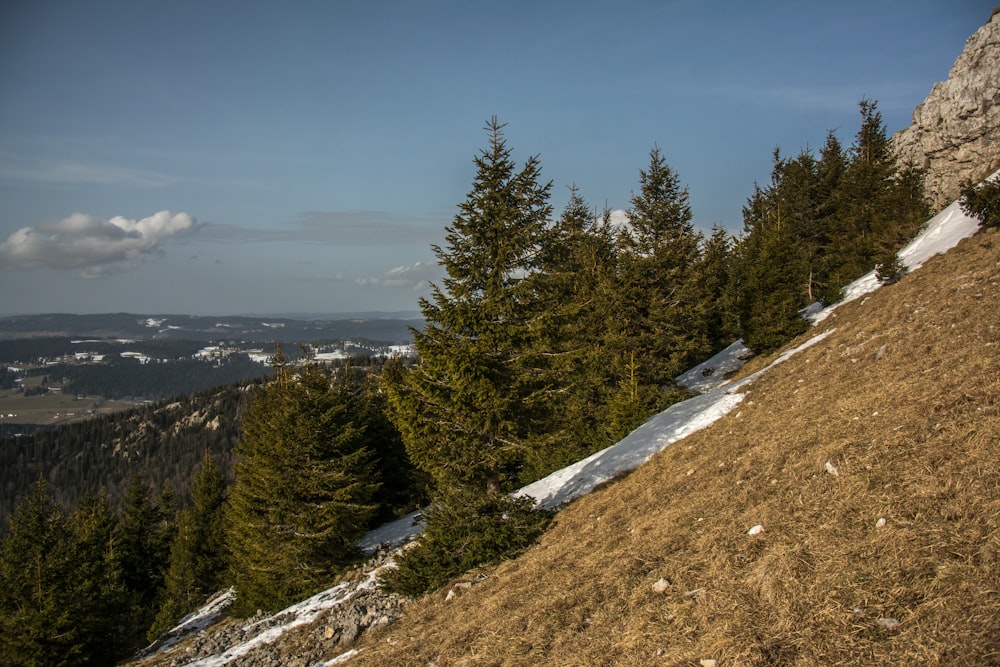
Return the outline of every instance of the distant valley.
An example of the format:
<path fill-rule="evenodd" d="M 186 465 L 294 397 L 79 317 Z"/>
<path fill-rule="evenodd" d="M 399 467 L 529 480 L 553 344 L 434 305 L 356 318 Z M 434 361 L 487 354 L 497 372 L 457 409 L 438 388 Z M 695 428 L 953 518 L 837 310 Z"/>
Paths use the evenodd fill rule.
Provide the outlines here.
<path fill-rule="evenodd" d="M 0 434 L 11 435 L 41 427 L 90 418 L 146 402 L 203 391 L 226 384 L 256 380 L 271 374 L 269 361 L 279 343 L 285 356 L 293 360 L 301 356 L 305 346 L 316 359 L 333 363 L 345 358 L 390 356 L 409 353 L 410 327 L 419 327 L 422 320 L 378 314 L 361 314 L 328 319 L 297 319 L 289 317 L 154 315 L 120 313 L 90 315 L 52 314 L 0 317 Z"/>

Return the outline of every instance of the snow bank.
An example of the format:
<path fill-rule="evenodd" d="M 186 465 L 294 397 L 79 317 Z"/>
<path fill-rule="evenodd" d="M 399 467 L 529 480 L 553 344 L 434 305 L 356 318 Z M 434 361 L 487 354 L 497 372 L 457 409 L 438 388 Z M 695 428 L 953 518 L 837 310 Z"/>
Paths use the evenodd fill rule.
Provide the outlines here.
<path fill-rule="evenodd" d="M 907 270 L 914 271 L 931 257 L 948 251 L 962 240 L 975 234 L 980 225 L 978 220 L 966 215 L 962 210 L 959 202 L 955 201 L 928 221 L 923 231 L 898 253 Z M 842 301 L 825 308 L 811 308 L 806 317 L 816 324 L 827 318 L 840 304 L 849 302 L 873 291 L 881 286 L 873 270 L 845 287 Z"/>

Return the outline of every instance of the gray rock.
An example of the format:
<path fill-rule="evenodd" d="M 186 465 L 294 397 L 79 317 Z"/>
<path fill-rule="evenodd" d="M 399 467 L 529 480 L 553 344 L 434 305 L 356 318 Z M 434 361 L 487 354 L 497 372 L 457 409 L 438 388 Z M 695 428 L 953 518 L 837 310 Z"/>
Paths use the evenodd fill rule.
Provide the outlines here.
<path fill-rule="evenodd" d="M 926 100 L 915 109 L 911 126 L 895 134 L 892 138 L 895 152 L 901 163 L 911 162 L 927 169 L 925 187 L 933 212 L 937 212 L 959 197 L 962 182 L 967 179 L 978 183 L 1000 168 L 1000 12 L 995 10 L 990 20 L 967 40 L 963 53 L 957 58 L 946 81 L 935 83 Z"/>

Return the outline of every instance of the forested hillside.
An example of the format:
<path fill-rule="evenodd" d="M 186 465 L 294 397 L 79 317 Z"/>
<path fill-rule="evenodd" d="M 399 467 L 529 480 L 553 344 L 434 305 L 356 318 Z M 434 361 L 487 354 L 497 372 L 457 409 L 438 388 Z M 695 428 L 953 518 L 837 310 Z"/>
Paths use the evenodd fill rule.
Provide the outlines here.
<path fill-rule="evenodd" d="M 372 525 L 431 500 L 424 536 L 382 583 L 405 595 L 421 595 L 471 568 L 513 556 L 541 536 L 552 515 L 509 492 L 619 440 L 651 415 L 690 395 L 673 378 L 740 336 L 757 354 L 776 349 L 807 327 L 801 311 L 815 300 L 834 302 L 848 282 L 876 267 L 887 284 L 906 273 L 895 254 L 927 218 L 918 170 L 894 161 L 876 103 L 861 101 L 861 127 L 846 151 L 832 134 L 818 160 L 807 150 L 791 161 L 776 151 L 771 184 L 756 188 L 745 209 L 743 233 L 734 238 L 718 227 L 708 237 L 694 225 L 686 188 L 660 148 L 653 146 L 622 226 L 591 208 L 578 190 L 555 220 L 537 156 L 517 166 L 497 118 L 487 124 L 488 145 L 475 156 L 476 176 L 436 255 L 447 276 L 421 304 L 424 326 L 412 332 L 418 358 L 362 367 L 346 363 L 328 370 L 307 357 L 293 365 L 277 350 L 272 381 L 248 387 L 236 386 L 88 423 L 79 430 L 54 430 L 3 443 L 4 462 L 17 471 L 8 498 L 24 497 L 12 513 L 0 559 L 4 608 L 0 658 L 10 661 L 123 654 L 147 632 L 152 638 L 220 586 L 234 585 L 238 617 L 275 610 L 326 587 L 358 557 L 354 542 Z M 34 563 L 31 583 L 17 578 L 27 563 Z M 59 615 L 70 600 L 79 610 L 72 619 Z M 127 548 L 102 537 L 110 533 L 133 545 Z M 93 632 L 81 633 L 79 618 L 93 622 Z M 111 456 L 111 472 L 94 461 Z M 124 622 L 124 644 L 112 640 Z M 81 565 L 77 575 L 66 571 L 73 560 Z"/>
<path fill-rule="evenodd" d="M 167 487 L 182 498 L 188 498 L 191 474 L 206 452 L 215 457 L 231 478 L 232 450 L 238 438 L 240 413 L 248 386 L 229 385 L 220 388 L 59 427 L 38 430 L 28 435 L 0 439 L 0 466 L 3 470 L 0 514 L 5 524 L 16 501 L 27 493 L 38 479 L 46 480 L 56 501 L 67 510 L 74 508 L 87 491 L 104 491 L 112 505 L 117 506 L 131 477 L 136 475 L 158 489 Z"/>

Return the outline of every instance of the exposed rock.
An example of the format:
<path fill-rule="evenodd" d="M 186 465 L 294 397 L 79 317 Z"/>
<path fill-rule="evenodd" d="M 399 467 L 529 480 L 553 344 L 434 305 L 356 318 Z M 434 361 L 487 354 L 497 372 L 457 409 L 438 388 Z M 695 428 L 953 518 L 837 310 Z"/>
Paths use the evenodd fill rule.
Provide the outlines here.
<path fill-rule="evenodd" d="M 670 582 L 664 578 L 659 578 L 652 586 L 652 590 L 657 593 L 662 593 L 666 591 L 670 586 Z"/>
<path fill-rule="evenodd" d="M 379 549 L 370 560 L 358 569 L 342 602 L 323 610 L 307 623 L 297 626 L 294 612 L 285 611 L 270 615 L 259 612 L 251 618 L 240 621 L 228 619 L 204 629 L 176 645 L 148 655 L 132 664 L 138 667 L 180 666 L 221 655 L 228 650 L 235 650 L 239 655 L 227 663 L 235 667 L 270 667 L 321 664 L 350 646 L 369 628 L 394 622 L 401 617 L 405 600 L 399 596 L 364 583 L 373 572 L 380 572 L 391 566 L 394 553 Z M 269 634 L 281 635 L 273 639 L 266 638 Z"/>
<path fill-rule="evenodd" d="M 958 57 L 950 71 L 948 81 L 935 83 L 926 100 L 915 109 L 911 126 L 895 134 L 892 139 L 900 163 L 910 162 L 927 170 L 925 188 L 934 213 L 939 211 L 957 198 L 963 181 L 980 182 L 1000 167 L 1000 11 L 995 10 L 988 22 L 968 39 L 962 54 Z"/>

